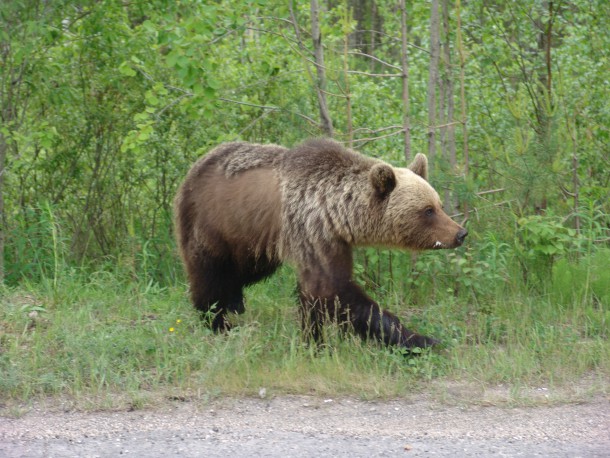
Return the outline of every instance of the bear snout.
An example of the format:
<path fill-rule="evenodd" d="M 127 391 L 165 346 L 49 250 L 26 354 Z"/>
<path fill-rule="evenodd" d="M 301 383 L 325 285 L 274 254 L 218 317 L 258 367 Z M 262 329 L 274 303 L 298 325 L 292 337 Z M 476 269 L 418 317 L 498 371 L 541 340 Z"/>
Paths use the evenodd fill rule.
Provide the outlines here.
<path fill-rule="evenodd" d="M 464 241 L 466 236 L 468 235 L 468 231 L 466 229 L 462 228 L 463 229 L 460 229 L 456 235 L 456 242 L 457 246 L 461 246 L 462 245 Z"/>

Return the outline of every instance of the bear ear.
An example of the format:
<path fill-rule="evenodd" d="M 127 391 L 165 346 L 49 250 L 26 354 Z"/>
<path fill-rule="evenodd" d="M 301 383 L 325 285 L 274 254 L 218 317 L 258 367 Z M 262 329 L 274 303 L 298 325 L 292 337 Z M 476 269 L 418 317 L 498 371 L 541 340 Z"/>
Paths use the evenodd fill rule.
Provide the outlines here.
<path fill-rule="evenodd" d="M 426 156 L 418 152 L 414 159 L 408 167 L 412 171 L 427 181 L 428 179 L 428 161 Z"/>
<path fill-rule="evenodd" d="M 383 163 L 379 163 L 372 167 L 369 174 L 371 183 L 378 197 L 384 198 L 392 192 L 396 185 L 396 177 L 393 169 L 390 165 Z"/>

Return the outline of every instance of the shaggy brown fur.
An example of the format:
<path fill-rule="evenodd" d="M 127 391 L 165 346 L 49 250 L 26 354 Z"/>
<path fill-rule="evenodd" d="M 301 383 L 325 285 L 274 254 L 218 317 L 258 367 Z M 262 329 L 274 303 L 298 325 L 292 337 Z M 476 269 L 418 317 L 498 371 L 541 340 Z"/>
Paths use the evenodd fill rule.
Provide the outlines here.
<path fill-rule="evenodd" d="M 329 140 L 312 140 L 291 150 L 279 146 L 232 143 L 221 145 L 196 163 L 188 174 L 176 197 L 175 207 L 178 241 L 189 278 L 194 306 L 205 313 L 215 308 L 214 330 L 228 327 L 225 317 L 226 312 L 243 312 L 243 287 L 267 277 L 285 260 L 297 267 L 299 279 L 298 287 L 303 313 L 303 326 L 318 338 L 323 320 L 329 316 L 351 324 L 362 337 L 373 337 L 393 345 L 425 347 L 435 343 L 434 339 L 415 334 L 403 327 L 397 317 L 381 309 L 352 279 L 352 247 L 360 245 L 384 246 L 415 249 L 452 248 L 462 244 L 467 232 L 448 217 L 442 209 L 439 196 L 427 182 L 427 160 L 419 154 L 408 169 L 395 168 L 379 160 L 366 157 Z"/>

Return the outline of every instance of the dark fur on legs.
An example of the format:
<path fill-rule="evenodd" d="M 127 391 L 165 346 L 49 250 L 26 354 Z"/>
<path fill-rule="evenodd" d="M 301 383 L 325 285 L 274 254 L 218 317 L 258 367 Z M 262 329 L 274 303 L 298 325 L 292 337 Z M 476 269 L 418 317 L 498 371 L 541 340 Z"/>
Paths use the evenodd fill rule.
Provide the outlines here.
<path fill-rule="evenodd" d="M 359 286 L 350 281 L 342 290 L 342 295 L 334 298 L 323 298 L 300 292 L 301 312 L 303 331 L 315 341 L 320 342 L 323 334 L 322 327 L 328 320 L 336 321 L 344 328 L 348 327 L 354 330 L 361 338 L 376 340 L 388 346 L 395 346 L 406 349 L 431 347 L 439 344 L 439 340 L 412 332 L 403 326 L 399 319 L 392 313 L 381 309 L 378 304 L 362 291 Z"/>

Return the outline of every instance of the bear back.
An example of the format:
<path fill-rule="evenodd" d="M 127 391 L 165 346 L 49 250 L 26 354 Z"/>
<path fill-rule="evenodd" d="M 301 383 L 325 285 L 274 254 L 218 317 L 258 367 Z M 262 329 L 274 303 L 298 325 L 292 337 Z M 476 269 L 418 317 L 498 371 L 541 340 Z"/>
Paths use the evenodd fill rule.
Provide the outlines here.
<path fill-rule="evenodd" d="M 200 167 L 219 167 L 227 178 L 232 177 L 242 172 L 256 168 L 278 168 L 283 155 L 288 149 L 278 145 L 270 144 L 265 145 L 242 142 L 232 142 L 218 146 L 204 157 L 201 161 Z"/>

